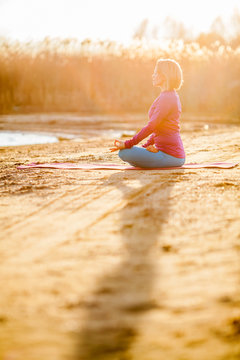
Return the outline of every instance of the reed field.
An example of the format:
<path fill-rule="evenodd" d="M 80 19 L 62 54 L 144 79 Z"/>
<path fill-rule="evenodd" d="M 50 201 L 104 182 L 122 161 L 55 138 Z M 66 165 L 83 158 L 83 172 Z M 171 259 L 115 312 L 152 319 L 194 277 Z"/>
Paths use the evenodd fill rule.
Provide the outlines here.
<path fill-rule="evenodd" d="M 87 39 L 81 42 L 74 39 L 56 39 L 46 38 L 39 42 L 31 42 L 25 43 L 13 42 L 1 37 L 0 42 L 0 113 L 27 112 L 62 112 L 99 113 L 145 112 L 160 90 L 152 87 L 151 77 L 157 58 L 172 58 L 178 61 L 183 69 L 184 77 L 184 85 L 180 91 L 184 112 L 216 115 L 225 113 L 230 117 L 238 117 L 240 113 L 240 47 L 237 41 L 233 44 L 229 44 L 216 41 L 207 46 L 197 42 L 187 42 L 182 40 L 156 41 L 133 41 L 128 47 L 113 41 L 95 41 Z"/>

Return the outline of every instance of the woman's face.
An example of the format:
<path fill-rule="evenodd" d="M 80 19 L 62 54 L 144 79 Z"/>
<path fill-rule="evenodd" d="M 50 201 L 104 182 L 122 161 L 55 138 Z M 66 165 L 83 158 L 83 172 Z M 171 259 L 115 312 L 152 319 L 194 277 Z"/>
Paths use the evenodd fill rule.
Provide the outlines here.
<path fill-rule="evenodd" d="M 163 86 L 165 82 L 165 77 L 159 70 L 158 72 L 157 65 L 154 70 L 154 73 L 152 75 L 152 80 L 153 86 L 158 87 L 163 87 Z"/>

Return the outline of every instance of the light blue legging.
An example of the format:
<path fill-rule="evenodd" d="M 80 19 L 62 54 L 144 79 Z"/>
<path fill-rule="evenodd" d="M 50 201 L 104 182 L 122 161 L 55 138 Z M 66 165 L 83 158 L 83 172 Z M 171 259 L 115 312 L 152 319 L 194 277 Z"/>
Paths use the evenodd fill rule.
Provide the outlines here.
<path fill-rule="evenodd" d="M 146 168 L 165 167 L 173 167 L 182 166 L 185 162 L 185 158 L 177 158 L 160 151 L 156 153 L 151 152 L 141 147 L 133 146 L 133 148 L 120 150 L 118 154 L 123 161 L 128 163 L 133 166 L 138 167 Z"/>

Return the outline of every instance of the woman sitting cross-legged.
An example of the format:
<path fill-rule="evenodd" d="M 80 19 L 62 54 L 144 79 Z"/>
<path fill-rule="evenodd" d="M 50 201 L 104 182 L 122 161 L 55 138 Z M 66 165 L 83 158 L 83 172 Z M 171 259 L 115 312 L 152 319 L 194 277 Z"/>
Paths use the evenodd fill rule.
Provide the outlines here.
<path fill-rule="evenodd" d="M 124 161 L 135 167 L 149 168 L 164 167 L 175 167 L 182 166 L 185 162 L 185 154 L 180 134 L 180 125 L 179 123 L 181 111 L 181 103 L 177 91 L 182 85 L 182 71 L 179 64 L 176 61 L 168 59 L 158 59 L 154 72 L 152 76 L 153 86 L 161 88 L 161 93 L 155 100 L 151 106 L 149 112 L 149 122 L 144 128 L 131 139 L 126 141 L 115 140 L 114 145 L 110 150 L 115 151 L 119 150 L 119 157 Z M 150 135 L 151 135 L 148 141 L 141 147 L 134 146 Z"/>

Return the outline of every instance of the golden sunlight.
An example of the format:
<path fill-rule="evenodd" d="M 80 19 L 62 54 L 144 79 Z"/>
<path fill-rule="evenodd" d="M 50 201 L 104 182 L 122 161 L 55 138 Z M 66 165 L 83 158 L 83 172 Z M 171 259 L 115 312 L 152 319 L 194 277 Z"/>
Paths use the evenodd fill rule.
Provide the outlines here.
<path fill-rule="evenodd" d="M 229 29 L 231 14 L 239 7 L 238 0 L 228 0 L 227 5 L 224 0 L 212 1 L 204 0 L 200 2 L 185 0 L 180 1 L 174 0 L 165 1 L 151 0 L 144 2 L 123 0 L 118 2 L 109 0 L 96 1 L 96 0 L 83 1 L 71 0 L 43 0 L 39 1 L 23 0 L 9 0 L 0 2 L 0 36 L 4 36 L 21 40 L 40 39 L 47 36 L 54 37 L 72 37 L 80 39 L 88 38 L 93 39 L 109 39 L 125 43 L 131 41 L 133 35 L 140 22 L 144 19 L 148 19 L 149 27 L 149 32 L 153 33 L 157 30 L 157 34 L 160 39 L 166 36 L 166 26 L 169 27 L 169 19 L 174 19 L 175 23 L 182 24 L 189 35 L 208 30 L 213 22 L 220 16 L 225 23 L 225 27 Z M 166 25 L 166 19 L 168 19 L 167 26 Z"/>
<path fill-rule="evenodd" d="M 83 0 L 0 0 L 0 293 L 0 359 L 5 360 L 161 360 L 198 359 L 207 360 L 240 360 L 240 289 L 239 284 L 240 262 L 240 209 L 239 205 L 240 119 L 240 21 L 239 0 Z"/>

